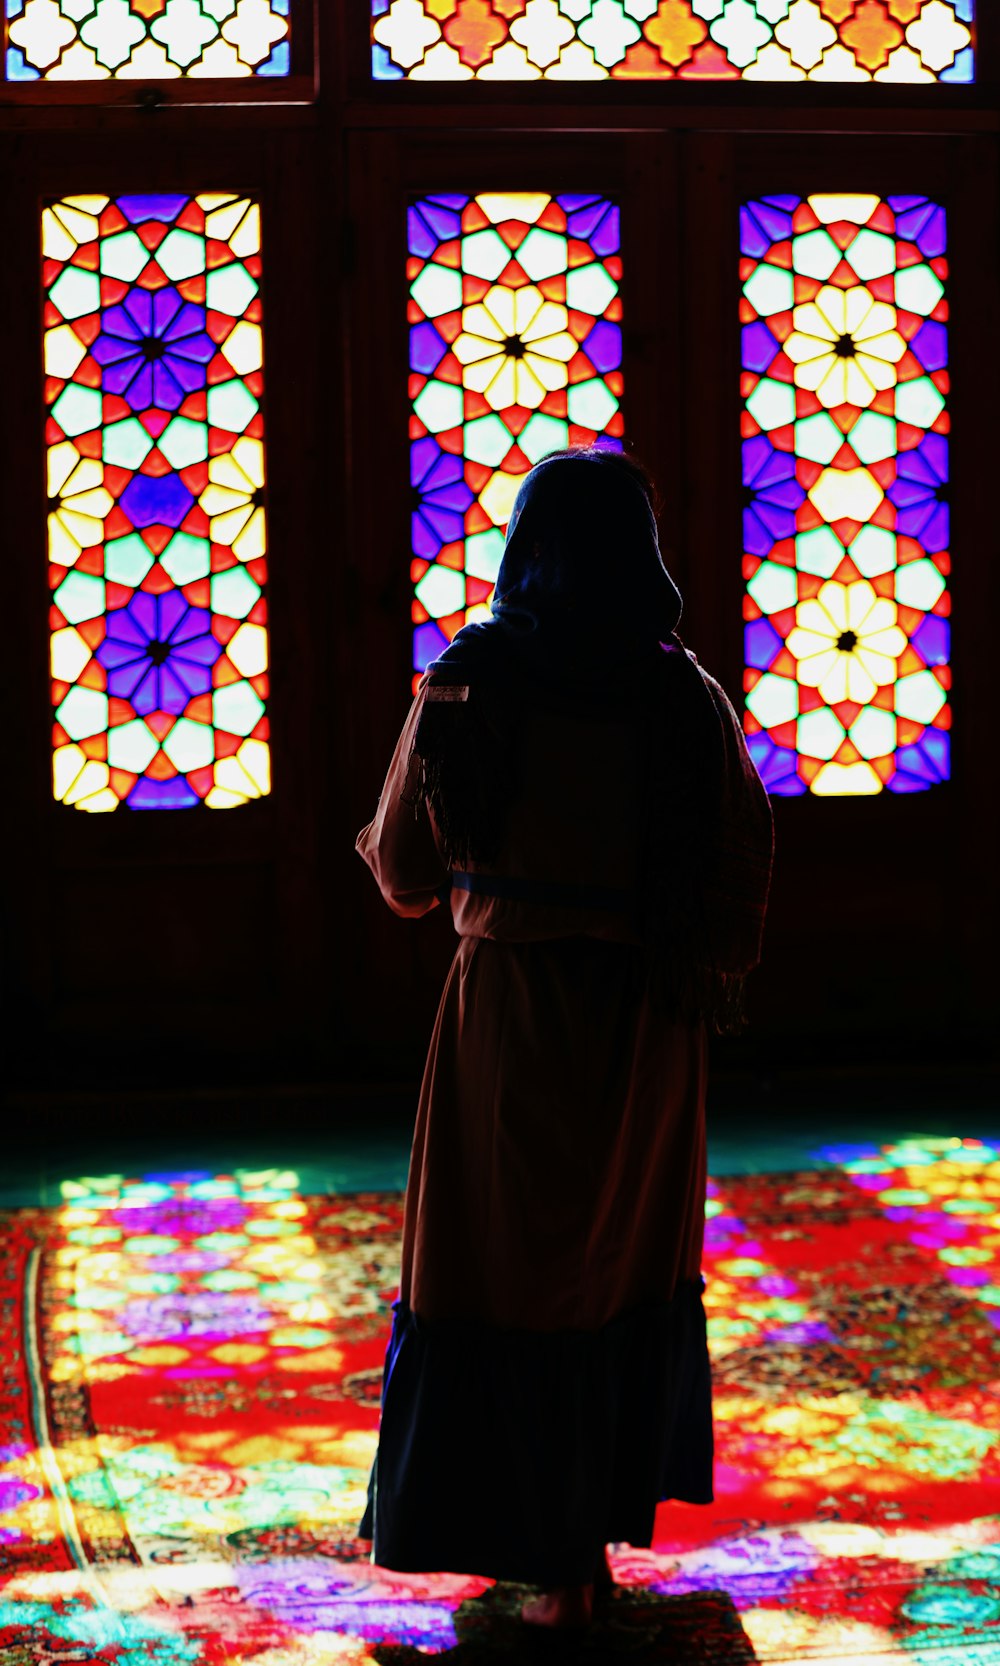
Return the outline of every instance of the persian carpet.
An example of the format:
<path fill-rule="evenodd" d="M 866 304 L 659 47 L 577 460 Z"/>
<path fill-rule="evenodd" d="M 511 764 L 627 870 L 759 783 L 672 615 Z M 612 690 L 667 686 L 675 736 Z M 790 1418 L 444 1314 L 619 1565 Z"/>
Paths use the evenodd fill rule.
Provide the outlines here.
<path fill-rule="evenodd" d="M 526 1658 L 543 1646 L 550 1657 L 727 1666 L 795 1660 L 1000 1666 L 1000 1150 L 975 1140 L 913 1139 L 889 1146 L 824 1149 L 825 1169 L 710 1181 L 704 1274 L 715 1392 L 716 1502 L 710 1506 L 661 1505 L 653 1549 L 612 1548 L 618 1587 L 583 1642 L 527 1637 L 516 1616 L 525 1591 L 455 1575 L 402 1576 L 373 1568 L 354 1534 L 376 1436 L 381 1365 L 398 1270 L 401 1200 L 397 1195 L 301 1196 L 294 1171 L 108 1175 L 64 1181 L 61 1206 L 0 1214 L 0 1663 L 11 1666 L 100 1661 L 116 1666 L 252 1662 L 254 1666 L 361 1666 L 441 1655 L 463 1662 Z"/>

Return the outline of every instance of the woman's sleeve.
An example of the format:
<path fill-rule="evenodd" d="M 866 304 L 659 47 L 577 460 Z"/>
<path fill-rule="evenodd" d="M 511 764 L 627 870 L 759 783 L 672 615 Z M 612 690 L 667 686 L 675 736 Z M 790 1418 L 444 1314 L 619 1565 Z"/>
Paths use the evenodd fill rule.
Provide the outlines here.
<path fill-rule="evenodd" d="M 421 684 L 398 740 L 373 820 L 357 836 L 356 849 L 370 869 L 387 903 L 398 915 L 415 918 L 430 911 L 449 895 L 452 881 L 435 843 L 427 805 L 422 796 L 414 803 L 404 801 L 412 747 L 424 697 Z"/>

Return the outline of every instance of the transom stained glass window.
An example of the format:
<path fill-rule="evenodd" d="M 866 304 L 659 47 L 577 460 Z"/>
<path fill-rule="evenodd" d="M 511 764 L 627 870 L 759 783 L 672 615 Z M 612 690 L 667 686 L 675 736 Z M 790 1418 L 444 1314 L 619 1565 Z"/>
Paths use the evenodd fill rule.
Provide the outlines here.
<path fill-rule="evenodd" d="M 373 0 L 373 73 L 378 78 L 514 80 L 682 79 L 790 81 L 968 82 L 974 78 L 974 0 Z"/>
<path fill-rule="evenodd" d="M 412 205 L 409 214 L 411 452 L 414 652 L 416 679 L 466 622 L 487 614 L 504 544 L 504 531 L 522 477 L 542 456 L 571 444 L 622 444 L 619 209 L 600 195 L 517 192 L 430 196 Z"/>
<path fill-rule="evenodd" d="M 920 791 L 949 778 L 949 642 L 948 377 L 946 225 L 944 209 L 921 196 L 848 195 L 770 196 L 742 208 L 743 430 L 746 727 L 751 751 L 771 793 L 865 794 Z"/>
<path fill-rule="evenodd" d="M 207 193 L 69 197 L 43 211 L 52 699 L 54 708 L 53 777 L 55 798 L 84 810 L 231 807 L 269 792 L 264 476 L 259 208 L 245 197 Z"/>
<path fill-rule="evenodd" d="M 181 77 L 222 78 L 289 75 L 289 0 L 6 0 L 6 77 L 9 81 L 135 79 L 146 81 Z"/>

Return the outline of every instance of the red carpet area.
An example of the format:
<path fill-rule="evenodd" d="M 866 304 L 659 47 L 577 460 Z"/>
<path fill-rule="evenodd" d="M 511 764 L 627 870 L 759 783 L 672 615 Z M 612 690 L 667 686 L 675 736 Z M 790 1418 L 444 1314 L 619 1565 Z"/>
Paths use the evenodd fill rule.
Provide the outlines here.
<path fill-rule="evenodd" d="M 0 1214 L 0 1662 L 7 1666 L 99 1660 L 118 1666 L 253 1662 L 255 1666 L 362 1666 L 368 1662 L 524 1658 L 553 1640 L 526 1638 L 516 1616 L 524 1591 L 452 1575 L 401 1576 L 373 1568 L 354 1535 L 376 1438 L 381 1365 L 398 1267 L 401 1201 L 397 1195 L 303 1196 L 295 1171 L 102 1175 L 63 1182 L 61 1207 Z M 613 1548 L 617 1589 L 584 1641 L 553 1646 L 589 1661 L 777 1662 L 794 1660 L 999 1666 L 1000 1652 L 1000 1151 L 978 1140 L 914 1139 L 887 1146 L 826 1148 L 824 1169 L 712 1180 L 704 1272 L 715 1390 L 716 1500 L 712 1506 L 661 1505 L 654 1549 Z"/>

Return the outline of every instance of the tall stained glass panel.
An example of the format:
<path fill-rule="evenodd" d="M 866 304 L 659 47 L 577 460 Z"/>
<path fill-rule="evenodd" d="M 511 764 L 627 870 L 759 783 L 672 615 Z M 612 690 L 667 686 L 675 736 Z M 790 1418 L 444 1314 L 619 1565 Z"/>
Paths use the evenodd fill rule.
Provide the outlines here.
<path fill-rule="evenodd" d="M 463 624 L 487 613 L 504 543 L 504 530 L 522 477 L 542 456 L 571 444 L 622 444 L 619 209 L 600 195 L 514 192 L 431 196 L 412 204 L 409 214 L 410 355 L 413 619 L 417 677 Z"/>
<path fill-rule="evenodd" d="M 373 73 L 377 78 L 443 80 L 528 80 L 669 79 L 860 82 L 968 82 L 974 79 L 974 0 L 372 0 Z"/>
<path fill-rule="evenodd" d="M 69 197 L 43 210 L 51 654 L 54 794 L 66 804 L 93 811 L 235 806 L 269 792 L 265 528 L 259 208 L 245 196 L 207 193 Z"/>
<path fill-rule="evenodd" d="M 773 794 L 867 794 L 926 790 L 949 777 L 948 333 L 946 223 L 943 207 L 921 196 L 831 195 L 769 197 L 743 206 L 741 224 L 746 729 L 751 752 Z"/>
<path fill-rule="evenodd" d="M 134 79 L 148 81 L 179 78 L 236 78 L 252 76 L 288 76 L 290 68 L 289 0 L 6 0 L 5 72 L 7 81 Z"/>

